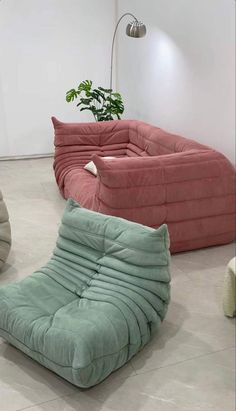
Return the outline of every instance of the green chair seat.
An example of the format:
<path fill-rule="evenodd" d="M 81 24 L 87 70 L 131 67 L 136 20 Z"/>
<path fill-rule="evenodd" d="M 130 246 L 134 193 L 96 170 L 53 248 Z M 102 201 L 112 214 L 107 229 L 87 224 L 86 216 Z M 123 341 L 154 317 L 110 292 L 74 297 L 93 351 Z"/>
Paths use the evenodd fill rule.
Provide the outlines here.
<path fill-rule="evenodd" d="M 156 230 L 118 218 L 104 215 L 80 208 L 74 201 L 69 200 L 63 217 L 55 250 L 51 259 L 47 265 L 22 281 L 0 288 L 0 335 L 35 360 L 79 387 L 89 387 L 98 383 L 133 357 L 149 340 L 164 318 L 170 298 L 169 251 L 168 229 L 164 226 Z"/>

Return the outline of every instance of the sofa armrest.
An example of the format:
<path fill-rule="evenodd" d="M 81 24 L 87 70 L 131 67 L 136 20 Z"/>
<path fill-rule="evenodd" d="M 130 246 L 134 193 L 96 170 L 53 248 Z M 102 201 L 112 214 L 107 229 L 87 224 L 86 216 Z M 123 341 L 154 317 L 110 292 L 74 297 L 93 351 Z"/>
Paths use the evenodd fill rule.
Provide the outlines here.
<path fill-rule="evenodd" d="M 155 205 L 193 200 L 197 198 L 206 198 L 223 196 L 227 194 L 234 194 L 235 190 L 235 170 L 229 161 L 221 154 L 213 150 L 190 150 L 185 152 L 161 156 L 126 158 L 119 158 L 105 161 L 94 154 L 92 158 L 97 168 L 100 187 L 97 193 L 98 199 L 101 203 L 112 208 L 134 208 Z"/>
<path fill-rule="evenodd" d="M 196 179 L 220 174 L 218 162 L 224 160 L 228 163 L 224 156 L 212 150 L 197 150 L 193 149 L 188 151 L 165 155 L 158 156 L 132 157 L 118 158 L 105 161 L 95 154 L 91 157 L 97 167 L 100 178 L 103 183 L 110 187 L 120 187 L 145 186 L 147 185 L 169 183 L 179 181 Z"/>

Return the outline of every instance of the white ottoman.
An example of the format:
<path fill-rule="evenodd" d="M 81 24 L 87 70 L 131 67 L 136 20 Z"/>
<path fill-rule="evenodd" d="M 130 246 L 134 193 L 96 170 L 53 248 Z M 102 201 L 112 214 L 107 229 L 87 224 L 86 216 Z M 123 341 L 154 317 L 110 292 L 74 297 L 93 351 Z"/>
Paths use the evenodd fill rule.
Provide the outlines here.
<path fill-rule="evenodd" d="M 8 212 L 5 203 L 4 203 L 1 191 L 0 192 L 0 269 L 1 269 L 5 262 L 8 256 L 10 250 L 11 242 L 11 233 L 9 219 Z"/>
<path fill-rule="evenodd" d="M 236 273 L 236 257 L 232 258 L 234 259 L 231 259 L 227 267 L 227 272 L 225 276 L 224 284 L 223 301 L 223 306 L 224 314 L 227 316 L 231 317 L 235 316 L 236 312 L 236 283 L 235 279 Z"/>

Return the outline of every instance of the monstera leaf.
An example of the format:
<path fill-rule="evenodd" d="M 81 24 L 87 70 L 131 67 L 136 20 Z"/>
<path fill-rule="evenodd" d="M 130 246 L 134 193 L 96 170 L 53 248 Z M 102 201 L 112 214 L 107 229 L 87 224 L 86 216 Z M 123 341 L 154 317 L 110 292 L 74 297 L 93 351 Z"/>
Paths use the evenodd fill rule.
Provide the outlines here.
<path fill-rule="evenodd" d="M 78 92 L 74 89 L 72 89 L 70 90 L 66 93 L 66 101 L 69 102 L 74 101 L 75 98 L 76 100 Z"/>
<path fill-rule="evenodd" d="M 107 121 L 115 119 L 113 118 L 121 119 L 120 115 L 124 112 L 124 107 L 121 95 L 111 89 L 100 87 L 96 88 L 92 88 L 93 84 L 91 80 L 83 80 L 76 89 L 69 90 L 66 94 L 66 102 L 72 102 L 79 97 L 79 102 L 76 106 L 82 111 L 88 110 L 92 112 L 96 121 Z"/>

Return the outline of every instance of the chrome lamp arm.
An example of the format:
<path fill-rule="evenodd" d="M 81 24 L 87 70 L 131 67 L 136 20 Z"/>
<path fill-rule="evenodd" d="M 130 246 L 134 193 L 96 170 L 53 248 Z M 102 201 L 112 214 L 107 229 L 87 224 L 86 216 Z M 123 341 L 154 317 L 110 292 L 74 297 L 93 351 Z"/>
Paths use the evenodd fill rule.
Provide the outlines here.
<path fill-rule="evenodd" d="M 113 63 L 114 47 L 117 30 L 119 25 L 121 21 L 124 17 L 129 16 L 133 17 L 134 21 L 128 24 L 126 29 L 126 33 L 129 37 L 140 38 L 145 36 L 146 32 L 146 27 L 143 23 L 139 22 L 135 16 L 131 13 L 124 13 L 119 19 L 116 25 L 113 36 L 112 43 L 111 52 L 110 73 L 110 89 L 112 89 L 113 71 Z"/>

